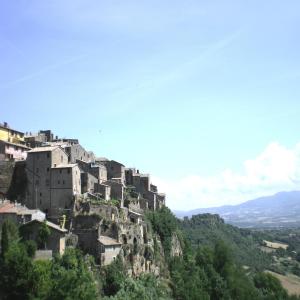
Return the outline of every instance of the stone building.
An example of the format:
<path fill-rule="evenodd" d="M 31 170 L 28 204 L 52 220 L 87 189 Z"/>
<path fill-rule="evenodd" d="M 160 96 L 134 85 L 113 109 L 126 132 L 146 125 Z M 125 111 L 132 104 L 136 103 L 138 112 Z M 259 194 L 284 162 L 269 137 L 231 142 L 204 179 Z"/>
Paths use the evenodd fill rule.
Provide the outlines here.
<path fill-rule="evenodd" d="M 148 209 L 155 210 L 165 205 L 165 194 L 159 193 L 156 185 L 151 184 L 150 175 L 148 174 L 142 174 L 137 170 L 133 168 L 125 168 L 125 175 L 126 185 L 134 187 L 134 191 L 142 198 L 139 201 L 140 208 L 144 209 Z"/>
<path fill-rule="evenodd" d="M 65 242 L 67 230 L 53 223 L 48 221 L 43 221 L 35 219 L 22 225 L 20 229 L 22 237 L 26 240 L 33 240 L 37 242 L 39 241 L 39 230 L 42 225 L 45 222 L 46 226 L 50 229 L 50 234 L 46 241 L 45 245 L 38 245 L 40 249 L 52 250 L 53 254 L 58 253 L 62 255 L 65 250 Z"/>
<path fill-rule="evenodd" d="M 108 265 L 109 264 L 115 260 L 121 249 L 122 244 L 116 240 L 107 236 L 100 236 L 98 240 L 98 258 L 102 266 Z"/>
<path fill-rule="evenodd" d="M 105 166 L 99 163 L 95 162 L 87 162 L 77 159 L 76 162 L 82 171 L 88 173 L 92 175 L 98 179 L 100 183 L 107 180 L 107 170 Z"/>
<path fill-rule="evenodd" d="M 109 180 L 103 182 L 102 185 L 111 187 L 110 188 L 110 197 L 111 199 L 115 199 L 120 201 L 120 206 L 123 207 L 124 205 L 124 197 L 125 187 L 124 183 L 121 182 L 116 180 Z"/>
<path fill-rule="evenodd" d="M 30 150 L 30 148 L 26 146 L 24 138 L 24 133 L 13 129 L 9 127 L 7 123 L 2 124 L 0 122 L 0 160 L 22 160 L 26 159 L 26 151 Z"/>
<path fill-rule="evenodd" d="M 56 145 L 52 147 L 41 147 L 35 148 L 29 151 L 26 161 L 27 189 L 26 201 L 26 205 L 30 208 L 39 208 L 44 211 L 48 213 L 53 205 L 52 201 L 55 201 L 55 207 L 57 202 L 53 197 L 51 185 L 55 182 L 55 178 L 52 178 L 52 173 L 52 169 L 60 165 L 64 165 L 68 164 L 68 157 L 64 150 Z M 54 170 L 53 174 L 58 175 L 60 171 Z M 58 184 L 54 185 L 57 186 Z"/>
<path fill-rule="evenodd" d="M 14 129 L 10 128 L 6 122 L 5 121 L 2 125 L 0 122 L 0 140 L 11 143 L 16 144 L 20 144 L 25 145 L 24 134 L 24 133 Z"/>
<path fill-rule="evenodd" d="M 107 178 L 108 180 L 113 179 L 120 179 L 122 183 L 125 183 L 125 166 L 122 164 L 118 162 L 113 160 L 109 160 L 105 158 L 98 158 L 97 157 L 96 162 L 105 166 L 107 170 Z"/>
<path fill-rule="evenodd" d="M 22 144 L 17 144 L 0 140 L 0 160 L 4 161 L 5 160 L 12 160 L 16 161 L 21 160 L 25 160 L 27 156 L 27 151 L 31 149 L 30 148 Z"/>
<path fill-rule="evenodd" d="M 94 162 L 95 158 L 93 152 L 89 152 L 84 149 L 78 142 L 78 140 L 74 140 L 72 141 L 66 142 L 63 140 L 61 144 L 61 146 L 65 151 L 68 155 L 69 159 L 68 162 L 71 163 L 76 163 L 77 160 L 79 160 L 87 162 Z M 60 141 L 56 142 L 59 143 L 59 142 Z"/>
<path fill-rule="evenodd" d="M 94 185 L 97 185 L 99 181 L 96 177 L 89 173 L 85 172 L 81 172 L 81 192 L 84 193 L 94 193 L 97 191 L 97 187 Z"/>
<path fill-rule="evenodd" d="M 74 203 L 74 197 L 81 194 L 81 175 L 80 170 L 77 164 L 61 164 L 51 168 L 50 194 L 51 192 L 51 209 L 54 214 L 54 211 L 59 212 L 60 209 L 67 209 L 67 210 L 71 209 Z"/>
<path fill-rule="evenodd" d="M 18 224 L 23 224 L 32 220 L 37 219 L 42 221 L 45 220 L 45 214 L 39 210 L 37 209 L 29 209 L 25 206 L 24 206 L 19 203 L 15 203 L 11 202 L 8 200 L 3 200 L 5 201 L 0 201 L 0 227 L 4 221 L 4 220 L 9 219 L 15 223 Z"/>

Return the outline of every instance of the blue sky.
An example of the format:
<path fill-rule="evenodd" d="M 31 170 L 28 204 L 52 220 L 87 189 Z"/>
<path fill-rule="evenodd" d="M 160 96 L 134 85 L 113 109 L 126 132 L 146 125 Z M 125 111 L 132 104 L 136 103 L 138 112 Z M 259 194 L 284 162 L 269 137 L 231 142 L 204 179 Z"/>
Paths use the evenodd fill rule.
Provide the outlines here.
<path fill-rule="evenodd" d="M 298 189 L 298 157 L 300 96 L 300 5 L 299 1 L 211 1 L 57 1 L 0 1 L 0 121 L 7 121 L 12 127 L 25 131 L 34 131 L 51 128 L 57 135 L 65 137 L 77 137 L 84 146 L 99 155 L 121 161 L 153 175 L 153 181 L 167 191 L 169 204 L 172 208 L 185 209 L 238 202 L 284 189 Z M 287 178 L 277 181 L 271 178 L 273 173 L 281 174 L 283 166 L 279 162 L 292 157 L 295 165 L 285 172 Z M 246 161 L 252 161 L 255 166 L 260 163 L 260 172 L 254 172 L 258 178 L 270 178 L 269 185 L 255 180 Z M 274 164 L 268 172 L 264 168 L 266 161 Z"/>

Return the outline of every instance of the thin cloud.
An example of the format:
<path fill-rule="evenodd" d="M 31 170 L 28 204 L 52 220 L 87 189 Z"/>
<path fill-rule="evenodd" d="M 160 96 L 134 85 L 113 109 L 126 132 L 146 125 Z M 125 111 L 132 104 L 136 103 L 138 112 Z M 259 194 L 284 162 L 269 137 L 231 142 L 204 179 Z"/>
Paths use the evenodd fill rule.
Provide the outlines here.
<path fill-rule="evenodd" d="M 58 69 L 64 66 L 72 64 L 85 58 L 88 55 L 82 55 L 80 56 L 74 57 L 57 63 L 43 67 L 43 68 L 35 72 L 28 74 L 25 75 L 14 80 L 4 83 L 0 84 L 0 89 L 9 88 L 14 86 L 20 83 L 35 79 L 53 70 L 54 70 Z"/>
<path fill-rule="evenodd" d="M 159 74 L 154 74 L 148 80 L 144 80 L 136 83 L 132 86 L 127 87 L 118 89 L 112 93 L 112 96 L 122 96 L 126 94 L 130 94 L 134 92 L 139 92 L 151 89 L 151 90 L 159 88 L 165 84 L 177 80 L 184 77 L 192 72 L 197 68 L 197 71 L 199 71 L 202 63 L 203 64 L 207 63 L 208 59 L 214 55 L 220 52 L 228 47 L 241 36 L 245 29 L 239 29 L 225 36 L 213 43 L 205 46 L 201 46 L 202 51 L 191 59 L 186 60 L 183 62 L 175 65 L 171 68 L 164 72 L 160 72 Z"/>

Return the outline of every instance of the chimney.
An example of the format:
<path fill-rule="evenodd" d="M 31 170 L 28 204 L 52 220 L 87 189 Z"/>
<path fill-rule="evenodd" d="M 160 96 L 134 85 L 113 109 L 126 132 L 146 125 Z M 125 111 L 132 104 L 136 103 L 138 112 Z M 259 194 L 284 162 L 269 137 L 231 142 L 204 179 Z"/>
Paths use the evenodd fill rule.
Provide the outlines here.
<path fill-rule="evenodd" d="M 3 124 L 5 128 L 8 128 L 8 123 L 7 122 L 3 122 L 5 123 Z"/>

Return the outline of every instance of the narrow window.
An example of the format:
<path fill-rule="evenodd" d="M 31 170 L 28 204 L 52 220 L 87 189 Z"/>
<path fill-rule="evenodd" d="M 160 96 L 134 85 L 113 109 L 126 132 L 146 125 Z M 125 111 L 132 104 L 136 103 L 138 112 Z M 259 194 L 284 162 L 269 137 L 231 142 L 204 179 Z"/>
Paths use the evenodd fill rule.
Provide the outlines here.
<path fill-rule="evenodd" d="M 64 179 L 62 182 L 63 186 L 65 183 Z"/>
<path fill-rule="evenodd" d="M 50 158 L 50 154 L 51 153 L 47 152 L 47 158 Z"/>
<path fill-rule="evenodd" d="M 60 168 L 60 174 L 62 174 L 62 170 Z"/>
<path fill-rule="evenodd" d="M 49 172 L 50 168 L 49 170 L 49 166 L 47 169 L 47 172 Z"/>
<path fill-rule="evenodd" d="M 61 156 L 61 164 L 63 161 L 63 156 Z"/>
<path fill-rule="evenodd" d="M 60 180 L 58 180 L 58 184 L 60 184 Z"/>

